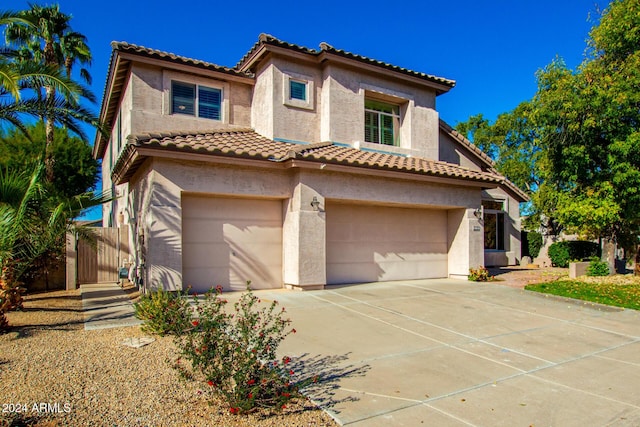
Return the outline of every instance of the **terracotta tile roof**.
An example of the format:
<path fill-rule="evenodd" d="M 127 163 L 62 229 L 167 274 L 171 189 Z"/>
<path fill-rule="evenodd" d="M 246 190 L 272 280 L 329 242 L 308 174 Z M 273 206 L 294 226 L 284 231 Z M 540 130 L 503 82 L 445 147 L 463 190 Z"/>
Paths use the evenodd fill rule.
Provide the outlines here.
<path fill-rule="evenodd" d="M 219 129 L 208 132 L 177 132 L 139 135 L 128 137 L 128 145 L 114 167 L 113 172 L 114 180 L 119 183 L 127 181 L 144 159 L 136 154 L 137 148 L 148 148 L 206 155 L 283 162 L 290 160 L 298 160 L 363 168 L 394 171 L 439 177 L 494 183 L 502 183 L 505 178 L 496 173 L 475 171 L 452 164 L 415 157 L 409 157 L 393 154 L 361 150 L 350 147 L 333 144 L 329 142 L 304 145 L 270 140 L 249 129 Z"/>
<path fill-rule="evenodd" d="M 438 83 L 453 88 L 457 82 L 452 80 L 411 70 L 388 63 L 370 58 L 332 47 L 329 43 L 321 42 L 319 50 L 312 49 L 283 41 L 271 35 L 262 33 L 259 37 L 258 41 L 240 60 L 236 65 L 234 69 L 241 69 L 244 64 L 249 60 L 262 45 L 271 45 L 314 56 L 318 56 L 324 52 L 329 53 L 390 70 L 422 79 Z"/>
<path fill-rule="evenodd" d="M 204 61 L 177 55 L 173 53 L 162 51 L 124 42 L 115 42 L 114 40 L 111 44 L 113 51 L 128 52 L 138 54 L 153 58 L 165 60 L 172 62 L 196 67 L 209 70 L 245 77 L 252 77 L 252 73 L 243 72 L 236 69 L 222 66 Z"/>

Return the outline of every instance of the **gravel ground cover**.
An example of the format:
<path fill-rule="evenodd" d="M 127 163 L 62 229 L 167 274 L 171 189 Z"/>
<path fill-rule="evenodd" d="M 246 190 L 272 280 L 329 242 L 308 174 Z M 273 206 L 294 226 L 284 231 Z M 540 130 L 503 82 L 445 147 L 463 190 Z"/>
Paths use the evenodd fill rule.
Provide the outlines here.
<path fill-rule="evenodd" d="M 529 284 L 554 281 L 563 278 L 568 278 L 569 268 L 548 267 L 542 268 L 531 268 L 516 266 L 504 267 L 489 268 L 489 272 L 496 280 L 492 283 L 519 288 L 523 288 Z"/>
<path fill-rule="evenodd" d="M 255 413 L 244 416 L 231 415 L 224 404 L 211 395 L 205 383 L 191 382 L 181 379 L 168 362 L 175 359 L 176 350 L 171 337 L 157 338 L 153 343 L 137 349 L 120 345 L 126 339 L 146 336 L 137 327 L 119 328 L 89 331 L 84 330 L 80 291 L 61 291 L 33 295 L 26 297 L 25 311 L 9 313 L 8 318 L 13 330 L 0 336 L 0 373 L 3 383 L 0 389 L 0 426 L 34 425 L 39 426 L 281 426 L 336 426 L 335 422 L 310 402 L 302 400 L 290 405 L 279 414 Z"/>

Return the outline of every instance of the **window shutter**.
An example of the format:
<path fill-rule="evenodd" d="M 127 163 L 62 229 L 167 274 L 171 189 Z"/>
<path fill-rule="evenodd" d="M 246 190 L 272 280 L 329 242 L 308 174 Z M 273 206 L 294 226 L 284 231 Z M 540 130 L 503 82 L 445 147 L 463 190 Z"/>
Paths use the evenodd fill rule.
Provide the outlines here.
<path fill-rule="evenodd" d="M 393 117 L 386 115 L 381 115 L 383 124 L 382 129 L 382 139 L 381 143 L 387 145 L 394 145 L 394 132 Z"/>
<path fill-rule="evenodd" d="M 195 87 L 196 86 L 177 82 L 172 82 L 172 99 L 171 110 L 173 114 L 181 114 L 194 115 L 195 113 L 194 109 Z"/>
<path fill-rule="evenodd" d="M 198 113 L 199 117 L 207 118 L 217 120 L 221 120 L 221 90 L 217 89 L 202 87 L 198 87 Z"/>
<path fill-rule="evenodd" d="M 377 122 L 378 116 L 376 113 L 365 111 L 365 142 L 375 143 L 379 143 L 379 132 Z"/>
<path fill-rule="evenodd" d="M 295 99 L 299 100 L 306 101 L 307 96 L 306 91 L 307 93 L 307 85 L 306 83 L 290 80 L 290 99 Z"/>

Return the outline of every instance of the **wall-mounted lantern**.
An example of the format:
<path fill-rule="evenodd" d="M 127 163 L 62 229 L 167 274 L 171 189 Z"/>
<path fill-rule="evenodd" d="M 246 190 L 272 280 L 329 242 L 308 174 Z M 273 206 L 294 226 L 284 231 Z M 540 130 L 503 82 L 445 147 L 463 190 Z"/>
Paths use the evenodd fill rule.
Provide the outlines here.
<path fill-rule="evenodd" d="M 311 204 L 313 210 L 315 211 L 319 211 L 320 202 L 318 200 L 316 196 L 313 196 L 312 200 L 310 204 Z"/>
<path fill-rule="evenodd" d="M 482 219 L 483 215 L 483 208 L 482 206 L 477 208 L 474 211 L 474 216 L 478 219 Z"/>

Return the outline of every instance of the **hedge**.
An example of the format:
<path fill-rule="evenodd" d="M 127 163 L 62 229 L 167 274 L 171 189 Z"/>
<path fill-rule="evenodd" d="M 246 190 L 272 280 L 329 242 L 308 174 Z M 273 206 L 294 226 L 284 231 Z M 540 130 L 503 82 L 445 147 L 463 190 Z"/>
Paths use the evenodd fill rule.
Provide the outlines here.
<path fill-rule="evenodd" d="M 566 268 L 569 264 L 569 262 L 577 260 L 580 261 L 589 259 L 593 257 L 601 257 L 601 251 L 600 246 L 598 243 L 586 241 L 562 241 L 551 244 L 548 250 L 548 255 L 551 261 L 554 266 Z"/>
<path fill-rule="evenodd" d="M 541 234 L 537 232 L 533 231 L 527 233 L 528 252 L 532 259 L 538 257 L 540 250 L 543 245 L 543 239 Z"/>

